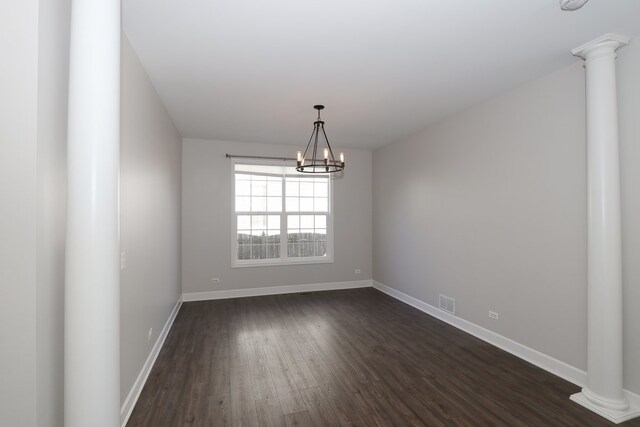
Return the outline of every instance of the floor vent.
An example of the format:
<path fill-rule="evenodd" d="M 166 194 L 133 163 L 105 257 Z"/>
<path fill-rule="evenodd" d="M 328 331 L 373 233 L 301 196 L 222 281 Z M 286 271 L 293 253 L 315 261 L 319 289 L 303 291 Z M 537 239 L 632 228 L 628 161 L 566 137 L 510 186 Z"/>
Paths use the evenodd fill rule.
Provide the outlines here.
<path fill-rule="evenodd" d="M 448 297 L 444 295 L 440 294 L 439 297 L 439 308 L 453 315 L 455 315 L 455 299 L 453 298 Z"/>
<path fill-rule="evenodd" d="M 306 292 L 301 292 L 297 294 L 300 295 L 304 296 L 313 294 L 313 292 L 308 291 Z"/>

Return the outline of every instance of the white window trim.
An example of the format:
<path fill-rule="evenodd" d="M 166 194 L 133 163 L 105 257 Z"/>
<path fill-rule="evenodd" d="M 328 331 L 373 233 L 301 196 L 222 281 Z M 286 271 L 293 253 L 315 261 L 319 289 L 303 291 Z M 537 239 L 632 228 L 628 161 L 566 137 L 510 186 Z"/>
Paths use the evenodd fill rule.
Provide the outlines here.
<path fill-rule="evenodd" d="M 280 251 L 281 257 L 277 259 L 251 260 L 237 260 L 238 249 L 237 238 L 237 215 L 235 209 L 235 164 L 259 164 L 280 166 L 284 163 L 280 161 L 262 160 L 257 159 L 249 161 L 243 161 L 231 160 L 231 179 L 231 264 L 231 268 L 260 267 L 317 264 L 327 264 L 334 263 L 334 235 L 333 231 L 334 227 L 333 214 L 333 180 L 331 174 L 329 174 L 328 196 L 328 212 L 317 212 L 327 216 L 327 255 L 323 257 L 288 257 L 287 240 L 282 238 L 284 231 L 285 235 L 287 231 L 286 193 L 285 192 L 286 180 L 283 179 L 282 204 L 282 210 L 279 212 L 252 212 L 247 214 L 280 215 Z M 298 214 L 316 215 L 316 211 L 312 212 L 298 212 Z"/>

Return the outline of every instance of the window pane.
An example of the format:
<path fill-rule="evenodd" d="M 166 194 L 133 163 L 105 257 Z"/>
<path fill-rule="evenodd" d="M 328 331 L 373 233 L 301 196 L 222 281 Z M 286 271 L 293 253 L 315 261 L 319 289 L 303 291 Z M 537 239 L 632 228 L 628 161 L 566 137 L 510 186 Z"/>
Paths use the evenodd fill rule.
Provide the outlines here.
<path fill-rule="evenodd" d="M 311 197 L 314 195 L 313 190 L 314 190 L 314 186 L 313 182 L 307 182 L 309 181 L 305 182 L 300 182 L 300 196 L 302 197 L 306 196 L 307 197 Z"/>
<path fill-rule="evenodd" d="M 295 212 L 300 210 L 299 206 L 299 199 L 297 198 L 291 197 L 287 197 L 286 200 L 286 210 L 289 212 Z"/>
<path fill-rule="evenodd" d="M 319 243 L 318 244 L 316 256 L 326 256 L 327 254 L 327 243 L 325 242 L 321 242 Z"/>
<path fill-rule="evenodd" d="M 312 215 L 301 215 L 300 218 L 300 227 L 310 229 L 314 228 L 314 216 Z"/>
<path fill-rule="evenodd" d="M 280 179 L 269 178 L 268 182 L 267 183 L 267 195 L 270 196 L 274 196 L 281 197 L 282 193 L 282 180 Z"/>
<path fill-rule="evenodd" d="M 268 197 L 267 200 L 267 211 L 270 212 L 280 212 L 282 209 L 281 201 L 281 197 Z"/>
<path fill-rule="evenodd" d="M 237 218 L 237 230 L 245 230 L 250 229 L 251 225 L 251 217 L 248 215 L 239 215 Z"/>
<path fill-rule="evenodd" d="M 253 179 L 251 183 L 251 195 L 254 196 L 266 196 L 267 191 L 267 187 L 266 178 L 253 177 Z"/>
<path fill-rule="evenodd" d="M 251 235 L 250 230 L 239 230 L 237 233 L 237 237 L 238 245 L 242 245 L 247 246 L 245 245 L 250 245 L 251 241 Z"/>
<path fill-rule="evenodd" d="M 262 215 L 253 215 L 251 216 L 252 228 L 254 230 L 262 230 L 267 228 L 267 221 L 266 216 Z"/>
<path fill-rule="evenodd" d="M 287 196 L 298 197 L 299 195 L 299 181 L 295 179 L 287 178 L 286 185 L 286 194 Z"/>
<path fill-rule="evenodd" d="M 270 258 L 279 258 L 280 256 L 280 246 L 278 245 L 270 245 L 269 248 L 269 252 Z"/>
<path fill-rule="evenodd" d="M 268 228 L 271 230 L 278 230 L 279 232 L 280 226 L 280 216 L 278 215 L 269 215 L 268 218 Z"/>
<path fill-rule="evenodd" d="M 246 260 L 250 259 L 251 250 L 250 246 L 239 246 L 238 249 L 238 259 L 241 260 Z"/>
<path fill-rule="evenodd" d="M 300 216 L 298 215 L 288 215 L 287 220 L 287 225 L 288 229 L 298 229 L 300 226 Z"/>
<path fill-rule="evenodd" d="M 235 194 L 238 195 L 250 196 L 250 190 L 251 188 L 250 181 L 243 180 L 239 180 L 237 175 L 236 177 Z"/>
<path fill-rule="evenodd" d="M 312 212 L 314 209 L 314 202 L 313 204 L 314 199 L 310 197 L 302 197 L 298 200 L 300 200 L 300 206 L 299 210 L 302 212 Z"/>
<path fill-rule="evenodd" d="M 328 180 L 319 180 L 314 183 L 314 196 L 317 197 L 328 197 Z"/>
<path fill-rule="evenodd" d="M 243 212 L 250 211 L 250 197 L 241 196 L 237 196 L 236 199 L 236 204 L 235 211 L 238 212 Z"/>
<path fill-rule="evenodd" d="M 251 197 L 251 211 L 254 212 L 263 212 L 267 210 L 267 203 L 266 197 Z"/>
<path fill-rule="evenodd" d="M 315 211 L 320 212 L 328 212 L 328 199 L 326 198 L 315 198 L 314 202 L 315 210 Z"/>
<path fill-rule="evenodd" d="M 316 215 L 315 218 L 315 228 L 318 229 L 326 229 L 326 223 L 327 223 L 325 215 Z"/>

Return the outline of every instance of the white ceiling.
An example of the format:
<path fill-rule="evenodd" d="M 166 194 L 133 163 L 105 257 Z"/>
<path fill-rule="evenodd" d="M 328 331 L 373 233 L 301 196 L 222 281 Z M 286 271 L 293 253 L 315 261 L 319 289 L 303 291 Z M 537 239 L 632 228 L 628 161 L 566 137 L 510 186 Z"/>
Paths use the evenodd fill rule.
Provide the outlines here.
<path fill-rule="evenodd" d="M 571 56 L 570 50 L 605 33 L 614 32 L 633 37 L 640 34 L 640 0 L 591 0 L 577 12 L 562 12 L 556 0 L 123 0 L 123 18 L 125 31 L 183 137 L 302 145 L 307 143 L 315 117 L 314 104 L 326 104 L 323 116 L 330 141 L 336 147 L 379 147 L 415 133 L 441 119 L 527 81 L 579 60 Z"/>

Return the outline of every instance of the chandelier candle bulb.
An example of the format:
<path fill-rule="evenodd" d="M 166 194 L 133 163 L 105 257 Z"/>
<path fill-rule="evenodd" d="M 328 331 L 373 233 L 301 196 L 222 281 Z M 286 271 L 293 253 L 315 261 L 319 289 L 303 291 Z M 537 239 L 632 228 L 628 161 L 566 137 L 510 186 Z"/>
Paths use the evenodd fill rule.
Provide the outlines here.
<path fill-rule="evenodd" d="M 344 167 L 345 158 L 344 153 L 341 152 L 340 155 L 340 162 Z"/>
<path fill-rule="evenodd" d="M 298 151 L 297 154 L 297 166 L 301 166 L 302 165 L 302 161 L 303 159 L 301 151 Z"/>

